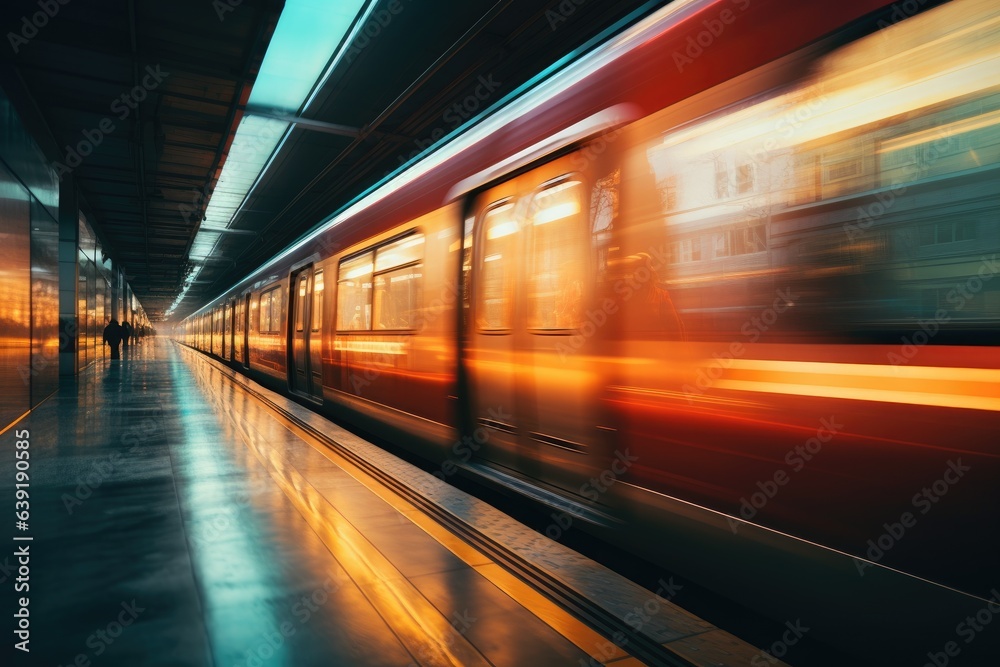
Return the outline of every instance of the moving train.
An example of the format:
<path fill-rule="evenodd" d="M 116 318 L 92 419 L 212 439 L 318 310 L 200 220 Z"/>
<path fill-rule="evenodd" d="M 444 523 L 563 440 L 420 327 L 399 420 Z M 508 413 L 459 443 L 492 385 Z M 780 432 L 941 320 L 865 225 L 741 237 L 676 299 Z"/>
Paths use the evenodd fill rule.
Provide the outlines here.
<path fill-rule="evenodd" d="M 459 472 L 553 508 L 552 538 L 571 522 L 780 621 L 802 620 L 816 638 L 876 664 L 976 664 L 999 644 L 1000 621 L 988 627 L 1000 598 L 1000 257 L 1000 5 L 989 0 L 947 2 L 848 0 L 823 5 L 787 0 L 674 1 L 517 98 L 488 111 L 450 140 L 352 204 L 184 321 L 175 334 L 185 342 L 328 414 L 400 440 L 448 474 Z"/>

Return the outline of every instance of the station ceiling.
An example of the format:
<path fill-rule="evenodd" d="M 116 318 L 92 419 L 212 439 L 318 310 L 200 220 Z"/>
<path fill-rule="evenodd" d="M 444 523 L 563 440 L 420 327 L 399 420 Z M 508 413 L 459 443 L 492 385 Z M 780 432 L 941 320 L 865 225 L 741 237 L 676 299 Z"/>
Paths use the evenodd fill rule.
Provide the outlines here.
<path fill-rule="evenodd" d="M 192 267 L 191 248 L 226 158 L 284 3 L 270 0 L 35 0 L 3 3 L 0 18 L 6 44 L 0 45 L 0 81 L 56 169 L 76 183 L 81 208 L 120 264 L 151 321 L 159 321 L 175 301 Z M 176 320 L 199 307 L 442 135 L 627 16 L 654 10 L 653 3 L 631 0 L 604 2 L 597 0 L 378 0 L 364 27 L 284 141 L 230 226 L 237 231 L 224 234 L 171 319 Z"/>

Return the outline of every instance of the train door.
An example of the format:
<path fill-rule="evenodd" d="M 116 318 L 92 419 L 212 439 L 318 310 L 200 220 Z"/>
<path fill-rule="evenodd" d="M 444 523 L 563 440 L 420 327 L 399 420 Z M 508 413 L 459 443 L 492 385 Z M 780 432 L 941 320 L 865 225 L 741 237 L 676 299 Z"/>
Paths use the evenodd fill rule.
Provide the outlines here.
<path fill-rule="evenodd" d="M 232 301 L 227 301 L 223 306 L 223 352 L 222 356 L 225 361 L 231 360 L 233 352 L 232 349 L 232 327 L 233 323 L 232 312 Z"/>
<path fill-rule="evenodd" d="M 593 353 L 598 333 L 595 322 L 589 320 L 595 284 L 590 258 L 589 219 L 589 191 L 580 175 L 570 172 L 554 174 L 548 170 L 547 178 L 530 193 L 522 224 L 524 248 L 520 277 L 524 316 L 522 341 L 526 376 L 524 396 L 530 404 L 522 412 L 524 433 L 536 458 L 539 479 L 569 491 L 579 492 L 583 483 L 598 472 L 596 462 L 604 460 L 604 453 L 595 451 L 599 441 L 595 425 L 597 421 L 598 371 Z"/>
<path fill-rule="evenodd" d="M 522 448 L 519 425 L 520 411 L 517 399 L 518 388 L 521 383 L 515 338 L 517 276 L 519 269 L 518 247 L 520 242 L 517 182 L 512 181 L 483 193 L 477 201 L 474 240 L 472 244 L 473 294 L 469 320 L 468 347 L 465 357 L 470 389 L 470 406 L 476 429 L 486 428 L 487 438 L 479 451 L 479 457 L 512 469 L 521 470 L 531 466 L 531 457 Z"/>
<path fill-rule="evenodd" d="M 223 304 L 217 308 L 219 341 L 218 350 L 218 354 L 220 358 L 225 359 L 227 350 L 226 345 L 226 323 L 227 319 L 226 314 L 226 306 Z"/>
<path fill-rule="evenodd" d="M 489 438 L 478 453 L 480 457 L 576 494 L 596 471 L 597 462 L 606 460 L 607 452 L 596 451 L 600 441 L 595 424 L 598 389 L 598 371 L 592 362 L 597 330 L 584 324 L 594 290 L 594 270 L 590 262 L 589 215 L 590 194 L 582 176 L 573 172 L 569 155 L 480 194 L 476 202 L 476 218 L 471 265 L 474 272 L 466 361 L 475 426 L 488 428 Z"/>
<path fill-rule="evenodd" d="M 290 390 L 313 399 L 321 397 L 321 367 L 318 357 L 318 346 L 321 340 L 319 327 L 314 325 L 314 299 L 315 277 L 323 275 L 314 273 L 313 266 L 309 264 L 292 275 L 292 294 L 290 319 L 291 325 L 291 347 L 289 380 Z M 314 352 L 312 338 L 316 338 L 316 348 Z"/>
<path fill-rule="evenodd" d="M 322 400 L 323 377 L 322 372 L 322 340 L 323 304 L 325 293 L 323 270 L 313 270 L 311 278 L 311 298 L 309 320 L 310 321 L 308 342 L 309 358 L 309 365 L 311 376 L 311 395 L 318 400 Z"/>
<path fill-rule="evenodd" d="M 222 326 L 220 314 L 220 309 L 217 307 L 211 310 L 211 330 L 212 334 L 211 343 L 211 353 L 216 356 L 221 356 L 221 345 L 222 339 L 221 332 Z"/>
<path fill-rule="evenodd" d="M 243 364 L 246 368 L 250 368 L 250 299 L 251 295 L 248 291 L 243 302 L 243 316 L 239 319 L 243 320 Z"/>
<path fill-rule="evenodd" d="M 244 301 L 242 296 L 233 299 L 232 304 L 233 311 L 232 358 L 233 361 L 242 365 L 244 363 L 243 332 L 244 321 L 243 314 Z"/>

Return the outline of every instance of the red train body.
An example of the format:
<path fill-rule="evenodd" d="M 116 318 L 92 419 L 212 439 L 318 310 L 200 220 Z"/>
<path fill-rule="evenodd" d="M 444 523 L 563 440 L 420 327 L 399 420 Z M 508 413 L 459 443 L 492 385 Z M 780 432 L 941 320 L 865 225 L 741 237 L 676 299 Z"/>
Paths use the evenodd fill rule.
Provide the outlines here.
<path fill-rule="evenodd" d="M 179 337 L 329 414 L 399 435 L 448 475 L 461 471 L 550 504 L 561 516 L 781 620 L 799 618 L 825 640 L 866 659 L 919 661 L 949 641 L 964 642 L 959 624 L 996 600 L 999 583 L 1000 353 L 995 346 L 1000 312 L 998 189 L 1000 166 L 1000 12 L 988 2 L 969 0 L 922 11 L 877 0 L 851 0 L 824 6 L 776 0 L 674 3 L 484 118 L 329 221 L 187 320 Z M 965 655 L 997 646 L 984 630 Z"/>

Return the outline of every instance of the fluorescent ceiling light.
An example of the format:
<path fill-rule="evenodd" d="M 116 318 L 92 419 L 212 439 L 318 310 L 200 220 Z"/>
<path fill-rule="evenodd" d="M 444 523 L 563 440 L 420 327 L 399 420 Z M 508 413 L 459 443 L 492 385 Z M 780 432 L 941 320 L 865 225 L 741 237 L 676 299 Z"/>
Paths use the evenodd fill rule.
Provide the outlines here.
<path fill-rule="evenodd" d="M 350 41 L 347 37 L 352 25 L 361 27 L 364 17 L 359 17 L 368 0 L 287 0 L 281 14 L 247 103 L 249 107 L 267 109 L 295 115 L 311 100 L 310 96 L 330 74 L 345 52 Z M 196 266 L 186 278 L 180 294 L 164 316 L 169 316 L 181 303 L 205 264 L 214 254 L 219 240 L 232 222 L 247 196 L 288 134 L 291 124 L 285 121 L 246 114 L 239 124 L 218 181 L 206 208 L 204 224 L 195 237 L 188 259 Z M 373 0 L 367 9 L 369 13 L 374 6 Z"/>

